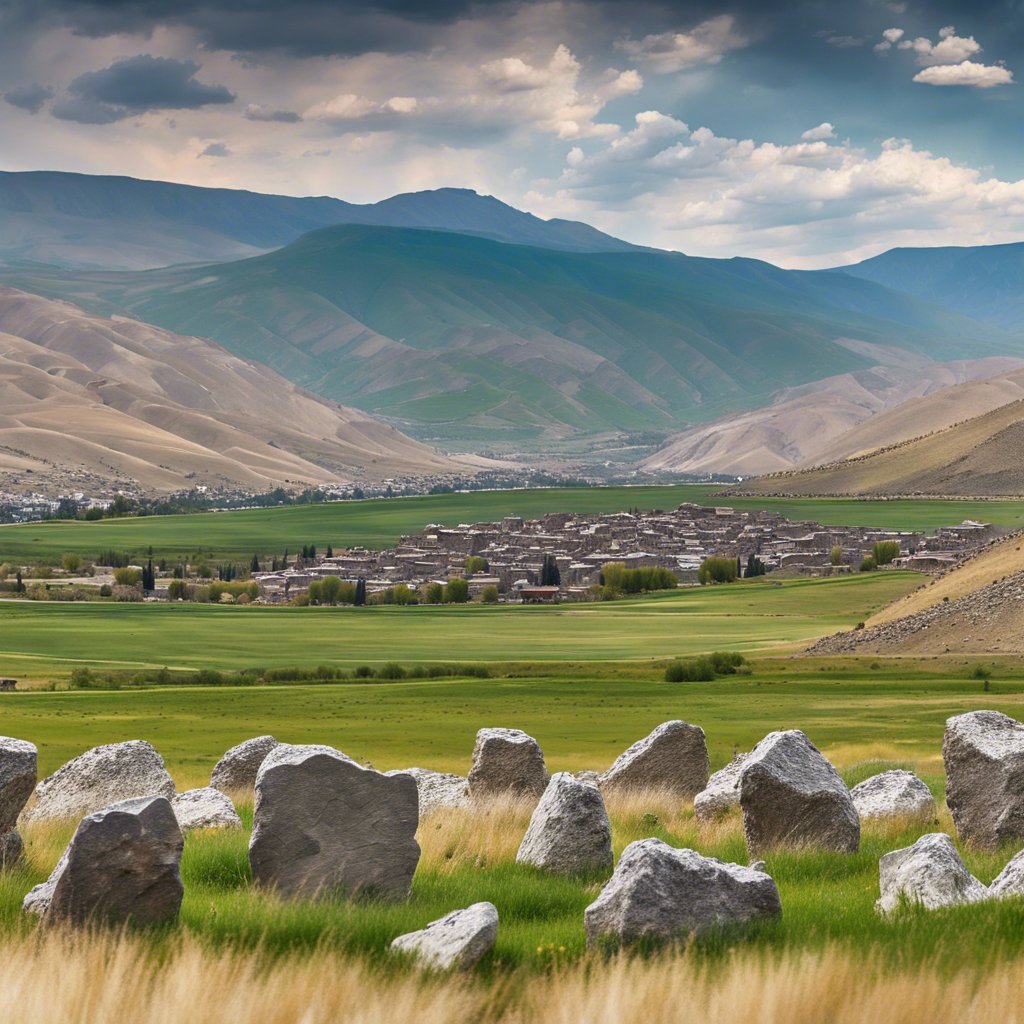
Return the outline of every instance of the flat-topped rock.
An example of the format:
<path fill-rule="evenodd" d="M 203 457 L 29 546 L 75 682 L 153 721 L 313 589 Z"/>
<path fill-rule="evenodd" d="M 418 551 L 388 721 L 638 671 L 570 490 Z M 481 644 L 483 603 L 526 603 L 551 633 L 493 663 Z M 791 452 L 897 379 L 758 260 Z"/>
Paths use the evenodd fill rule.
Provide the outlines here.
<path fill-rule="evenodd" d="M 265 758 L 257 776 L 253 831 L 248 852 L 255 881 L 288 896 L 320 897 L 338 893 L 400 900 L 408 895 L 421 850 L 414 837 L 418 824 L 418 791 L 413 777 L 403 774 L 389 776 L 361 766 L 333 747 L 281 744 Z"/>
<path fill-rule="evenodd" d="M 198 829 L 241 829 L 243 824 L 230 798 L 221 790 L 211 787 L 202 787 L 177 794 L 172 801 L 172 807 L 180 826 L 183 831 Z"/>
<path fill-rule="evenodd" d="M 947 719 L 943 743 L 943 758 L 947 777 L 946 798 L 959 837 L 962 841 L 984 847 L 993 847 L 1004 841 L 1024 838 L 1024 724 L 996 711 L 975 711 Z"/>
<path fill-rule="evenodd" d="M 252 790 L 255 786 L 256 776 L 263 761 L 270 752 L 279 745 L 277 740 L 270 734 L 249 739 L 229 749 L 216 764 L 211 774 L 211 787 L 227 792 Z"/>
<path fill-rule="evenodd" d="M 48 881 L 33 888 L 25 898 L 23 908 L 48 920 L 58 920 L 87 925 L 94 922 L 148 924 L 170 921 L 177 917 L 184 893 L 179 870 L 184 840 L 169 801 L 164 796 L 150 796 L 120 802 L 84 817 Z"/>
<path fill-rule="evenodd" d="M 438 970 L 469 970 L 492 949 L 497 937 L 498 913 L 494 905 L 488 902 L 481 902 L 453 912 L 427 925 L 424 929 L 397 937 L 390 946 L 394 950 L 412 955 L 424 966 Z"/>
<path fill-rule="evenodd" d="M 856 852 L 859 847 L 860 823 L 849 790 L 836 770 L 800 730 L 772 732 L 758 743 L 743 764 L 740 777 L 740 801 L 748 850 L 753 854 L 779 847 L 828 849 L 840 852 Z"/>
<path fill-rule="evenodd" d="M 726 766 L 711 775 L 706 786 L 694 799 L 694 813 L 698 821 L 709 822 L 739 807 L 739 782 L 743 766 L 749 756 L 745 753 L 740 753 Z"/>
<path fill-rule="evenodd" d="M 389 771 L 385 773 L 388 777 L 403 774 L 411 776 L 416 783 L 419 796 L 419 814 L 421 819 L 439 809 L 467 806 L 469 802 L 468 782 L 465 777 L 455 774 L 444 773 L 417 767 Z"/>
<path fill-rule="evenodd" d="M 76 819 L 119 802 L 139 797 L 162 796 L 169 800 L 175 795 L 175 786 L 158 751 L 147 741 L 133 740 L 93 748 L 68 762 L 36 786 L 34 804 L 24 815 L 24 820 Z"/>
<path fill-rule="evenodd" d="M 668 790 L 685 798 L 694 796 L 708 785 L 710 764 L 704 731 L 700 728 L 678 720 L 662 723 L 647 736 L 630 746 L 601 776 L 601 786 L 606 792 L 633 790 Z"/>
<path fill-rule="evenodd" d="M 595 901 L 585 910 L 585 927 L 588 946 L 610 937 L 627 944 L 643 940 L 676 941 L 717 927 L 741 925 L 780 916 L 782 909 L 776 884 L 768 873 L 706 857 L 690 849 L 676 849 L 657 839 L 645 839 L 630 844 L 624 851 L 613 874 Z"/>
<path fill-rule="evenodd" d="M 890 852 L 881 858 L 879 865 L 881 895 L 875 906 L 881 913 L 892 913 L 904 903 L 917 904 L 929 909 L 958 904 L 977 902 L 989 898 L 989 890 L 968 871 L 949 836 L 941 832 L 924 835 L 910 847 Z"/>
<path fill-rule="evenodd" d="M 596 785 L 578 780 L 572 774 L 563 772 L 553 776 L 532 815 L 528 828 L 517 853 L 517 862 L 564 874 L 610 868 L 613 863 L 611 840 L 611 827 L 600 790 Z"/>
<path fill-rule="evenodd" d="M 540 796 L 546 787 L 549 778 L 542 750 L 536 740 L 521 730 L 504 728 L 485 728 L 478 731 L 472 757 L 472 766 L 468 776 L 469 793 L 474 798 L 506 795 L 519 796 Z"/>
<path fill-rule="evenodd" d="M 860 783 L 851 790 L 851 797 L 861 820 L 880 820 L 896 818 L 906 818 L 934 820 L 937 813 L 936 802 L 928 786 L 911 771 L 894 769 L 880 773 Z"/>
<path fill-rule="evenodd" d="M 21 857 L 23 846 L 21 837 L 17 830 L 17 820 L 34 789 L 37 777 L 37 748 L 29 742 L 9 737 L 0 737 L 0 869 L 13 866 Z"/>

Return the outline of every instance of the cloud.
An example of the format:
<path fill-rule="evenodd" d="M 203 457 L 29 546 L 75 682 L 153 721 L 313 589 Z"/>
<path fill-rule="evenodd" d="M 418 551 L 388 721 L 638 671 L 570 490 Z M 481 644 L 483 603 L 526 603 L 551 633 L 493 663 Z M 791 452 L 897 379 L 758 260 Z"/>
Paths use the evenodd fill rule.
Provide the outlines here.
<path fill-rule="evenodd" d="M 903 38 L 898 41 L 897 48 L 901 50 L 912 50 L 916 55 L 916 62 L 923 67 L 960 63 L 981 52 L 982 46 L 972 37 L 958 37 L 953 26 L 947 26 L 939 30 L 939 41 L 935 43 L 924 37 L 909 39 Z"/>
<path fill-rule="evenodd" d="M 866 41 L 865 37 L 847 35 L 833 34 L 826 34 L 824 38 L 827 43 L 837 48 L 843 49 L 854 48 L 863 46 Z"/>
<path fill-rule="evenodd" d="M 315 104 L 305 111 L 303 117 L 308 120 L 341 123 L 360 121 L 371 117 L 386 118 L 392 115 L 401 116 L 413 114 L 421 104 L 415 97 L 396 96 L 382 102 L 377 102 L 360 95 L 348 93 L 336 96 L 331 99 Z"/>
<path fill-rule="evenodd" d="M 116 61 L 107 68 L 82 74 L 72 81 L 65 96 L 51 109 L 54 117 L 89 124 L 107 124 L 152 111 L 197 109 L 205 106 L 232 103 L 236 97 L 225 86 L 204 84 L 195 78 L 200 68 L 195 62 L 148 55 L 141 55 Z"/>
<path fill-rule="evenodd" d="M 888 51 L 902 39 L 906 32 L 901 28 L 890 28 L 883 31 L 882 36 L 882 40 L 874 46 L 875 53 L 884 53 Z"/>
<path fill-rule="evenodd" d="M 639 40 L 629 39 L 619 40 L 615 45 L 633 58 L 647 65 L 656 73 L 667 74 L 702 65 L 719 63 L 727 52 L 746 46 L 750 40 L 736 29 L 734 15 L 724 14 L 702 22 L 688 32 L 666 32 L 648 35 Z"/>
<path fill-rule="evenodd" d="M 39 113 L 46 101 L 53 97 L 54 89 L 37 84 L 30 84 L 11 89 L 3 94 L 3 98 L 8 104 L 27 111 L 32 114 Z"/>
<path fill-rule="evenodd" d="M 295 123 L 302 121 L 301 115 L 293 111 L 277 109 L 261 104 L 248 104 L 242 116 L 247 120 L 258 122 Z"/>
<path fill-rule="evenodd" d="M 985 65 L 966 60 L 958 64 L 931 66 L 917 73 L 913 78 L 913 82 L 937 86 L 956 86 L 986 89 L 1004 85 L 1014 84 L 1013 74 L 1010 70 L 1000 65 Z"/>
<path fill-rule="evenodd" d="M 805 141 L 817 141 L 831 139 L 835 138 L 836 133 L 833 125 L 829 122 L 824 122 L 819 125 L 802 133 L 801 139 Z"/>
<path fill-rule="evenodd" d="M 214 142 L 207 145 L 198 155 L 198 157 L 224 158 L 232 155 L 232 152 L 224 142 Z"/>

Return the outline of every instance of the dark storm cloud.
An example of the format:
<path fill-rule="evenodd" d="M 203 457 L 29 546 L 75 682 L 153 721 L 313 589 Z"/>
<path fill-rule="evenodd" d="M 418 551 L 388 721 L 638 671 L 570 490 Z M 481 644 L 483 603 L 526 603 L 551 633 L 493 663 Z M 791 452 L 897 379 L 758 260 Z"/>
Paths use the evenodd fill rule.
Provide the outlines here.
<path fill-rule="evenodd" d="M 115 62 L 107 68 L 79 75 L 68 87 L 68 95 L 53 106 L 53 113 L 57 118 L 91 124 L 106 124 L 153 110 L 195 109 L 209 105 L 232 103 L 236 97 L 224 86 L 206 84 L 194 78 L 200 68 L 195 62 L 141 55 Z"/>
<path fill-rule="evenodd" d="M 4 100 L 9 104 L 35 114 L 41 110 L 45 102 L 53 96 L 54 92 L 51 88 L 36 84 L 31 84 L 7 90 L 3 95 Z"/>
<path fill-rule="evenodd" d="M 261 104 L 250 104 L 243 113 L 244 119 L 256 122 L 285 123 L 299 123 L 302 119 L 301 115 L 294 111 L 271 108 Z"/>

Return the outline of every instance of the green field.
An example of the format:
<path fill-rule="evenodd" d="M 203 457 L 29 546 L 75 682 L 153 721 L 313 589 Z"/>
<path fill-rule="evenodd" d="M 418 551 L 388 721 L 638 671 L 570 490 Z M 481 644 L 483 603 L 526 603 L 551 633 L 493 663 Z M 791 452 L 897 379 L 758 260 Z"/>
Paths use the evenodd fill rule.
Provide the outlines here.
<path fill-rule="evenodd" d="M 802 641 L 852 626 L 921 583 L 916 574 L 889 572 L 822 580 L 802 579 L 780 582 L 762 578 L 728 586 L 685 589 L 641 599 L 541 607 L 467 605 L 346 608 L 235 606 L 188 604 L 79 603 L 0 601 L 0 674 L 18 677 L 65 674 L 78 665 L 103 668 L 229 669 L 398 663 L 461 662 L 608 662 L 662 659 L 720 649 L 748 651 L 781 643 Z"/>
<path fill-rule="evenodd" d="M 216 559 L 249 560 L 254 552 L 264 555 L 295 551 L 306 544 L 379 548 L 396 545 L 400 535 L 417 532 L 430 523 L 453 525 L 463 522 L 494 521 L 510 513 L 532 518 L 559 511 L 586 513 L 613 512 L 633 507 L 671 509 L 683 502 L 728 505 L 749 510 L 768 508 L 794 519 L 812 519 L 828 525 L 857 525 L 926 530 L 972 518 L 1018 528 L 1024 525 L 1024 501 L 975 501 L 725 498 L 719 486 L 683 485 L 658 487 L 577 488 L 487 492 L 359 501 L 190 515 L 118 519 L 93 523 L 60 521 L 0 526 L 0 561 L 21 564 L 56 561 L 64 552 L 76 552 L 91 560 L 104 550 L 124 551 L 140 559 L 151 545 L 157 558 L 176 560 L 202 550 Z"/>

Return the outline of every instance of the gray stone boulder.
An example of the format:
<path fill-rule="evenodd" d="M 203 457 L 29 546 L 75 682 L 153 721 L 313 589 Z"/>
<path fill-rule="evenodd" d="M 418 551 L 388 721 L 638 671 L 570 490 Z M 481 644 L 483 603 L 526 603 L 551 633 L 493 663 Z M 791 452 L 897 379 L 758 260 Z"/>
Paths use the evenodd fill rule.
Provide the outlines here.
<path fill-rule="evenodd" d="M 407 898 L 421 851 L 414 836 L 418 825 L 418 791 L 413 777 L 401 773 L 391 777 L 363 767 L 332 747 L 308 745 L 279 745 L 264 760 L 257 777 L 253 828 L 248 855 L 256 882 L 287 896 L 319 897 L 337 893 L 367 895 L 388 899 Z"/>
<path fill-rule="evenodd" d="M 694 811 L 697 821 L 710 822 L 734 809 L 739 807 L 739 782 L 743 767 L 749 755 L 742 753 L 735 756 L 728 765 L 711 775 L 706 786 L 694 799 Z"/>
<path fill-rule="evenodd" d="M 280 744 L 271 734 L 249 739 L 229 749 L 216 764 L 211 774 L 210 786 L 224 792 L 253 790 L 260 766 L 268 754 Z"/>
<path fill-rule="evenodd" d="M 184 895 L 179 868 L 184 839 L 169 801 L 164 796 L 150 796 L 120 802 L 84 817 L 48 881 L 34 887 L 24 899 L 23 909 L 46 919 L 81 924 L 96 922 L 150 924 L 176 919 Z"/>
<path fill-rule="evenodd" d="M 65 764 L 49 777 L 40 781 L 36 787 L 34 805 L 23 815 L 23 820 L 76 819 L 119 802 L 139 797 L 162 796 L 170 800 L 175 795 L 175 786 L 158 751 L 147 741 L 133 740 L 93 748 Z"/>
<path fill-rule="evenodd" d="M 421 819 L 438 809 L 462 807 L 469 804 L 468 783 L 466 777 L 455 774 L 444 773 L 417 767 L 413 767 L 402 770 L 392 770 L 385 773 L 389 777 L 402 774 L 411 776 L 416 783 L 419 796 L 419 815 Z"/>
<path fill-rule="evenodd" d="M 624 851 L 613 874 L 595 901 L 585 910 L 585 928 L 588 946 L 608 936 L 627 944 L 642 940 L 671 941 L 723 926 L 735 926 L 779 916 L 783 912 L 776 884 L 768 873 L 706 857 L 690 849 L 676 849 L 654 838 L 633 842 Z"/>
<path fill-rule="evenodd" d="M 35 787 L 37 776 L 37 748 L 27 741 L 6 737 L 0 737 L 0 869 L 11 866 L 20 859 L 23 847 L 21 837 L 16 828 L 18 818 Z"/>
<path fill-rule="evenodd" d="M 553 776 L 532 815 L 528 828 L 517 853 L 517 862 L 532 865 L 545 870 L 563 874 L 612 868 L 613 862 L 610 824 L 600 789 L 594 784 L 580 781 L 564 771 Z"/>
<path fill-rule="evenodd" d="M 469 792 L 473 798 L 506 795 L 539 797 L 547 786 L 549 778 L 542 750 L 536 740 L 521 730 L 502 728 L 485 728 L 478 731 L 472 757 L 472 765 L 468 777 Z"/>
<path fill-rule="evenodd" d="M 212 787 L 204 787 L 179 793 L 172 799 L 172 807 L 182 831 L 198 829 L 240 829 L 244 826 L 230 798 L 220 790 Z"/>
<path fill-rule="evenodd" d="M 1007 864 L 989 887 L 990 894 L 995 898 L 1003 898 L 1024 895 L 1024 849 L 1015 855 Z"/>
<path fill-rule="evenodd" d="M 438 970 L 469 970 L 492 949 L 497 937 L 498 913 L 494 905 L 488 902 L 481 902 L 453 912 L 427 925 L 424 929 L 397 937 L 390 946 L 393 950 L 412 955 L 423 966 Z"/>
<path fill-rule="evenodd" d="M 965 842 L 984 847 L 993 847 L 1004 841 L 1024 838 L 1024 724 L 996 711 L 975 711 L 947 719 L 943 743 L 943 758 L 947 777 L 946 798 L 959 838 Z"/>
<path fill-rule="evenodd" d="M 740 779 L 740 802 L 748 851 L 753 854 L 779 847 L 814 848 L 854 853 L 859 849 L 860 821 L 848 788 L 836 770 L 800 730 L 772 732 L 758 743 L 743 764 Z"/>
<path fill-rule="evenodd" d="M 949 836 L 943 833 L 933 833 L 922 836 L 910 847 L 893 851 L 883 856 L 879 863 L 880 887 L 881 895 L 875 906 L 881 913 L 891 913 L 906 902 L 933 909 L 950 905 L 977 902 L 989 898 L 989 890 L 968 871 Z"/>
<path fill-rule="evenodd" d="M 861 820 L 910 819 L 935 820 L 937 813 L 936 802 L 928 786 L 912 772 L 904 770 L 889 770 L 876 775 L 858 784 L 850 791 L 852 800 Z"/>
<path fill-rule="evenodd" d="M 661 724 L 647 736 L 630 746 L 601 776 L 601 785 L 605 792 L 656 789 L 672 791 L 682 797 L 693 797 L 708 785 L 710 766 L 705 735 L 701 728 L 676 720 Z"/>

